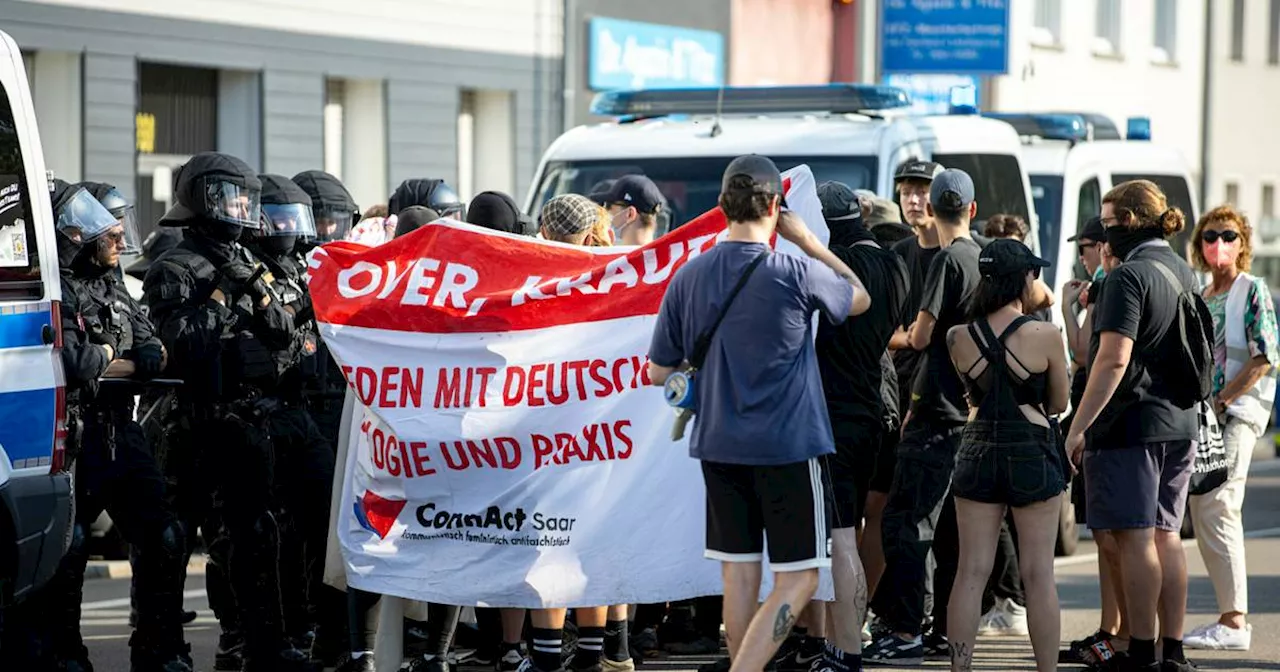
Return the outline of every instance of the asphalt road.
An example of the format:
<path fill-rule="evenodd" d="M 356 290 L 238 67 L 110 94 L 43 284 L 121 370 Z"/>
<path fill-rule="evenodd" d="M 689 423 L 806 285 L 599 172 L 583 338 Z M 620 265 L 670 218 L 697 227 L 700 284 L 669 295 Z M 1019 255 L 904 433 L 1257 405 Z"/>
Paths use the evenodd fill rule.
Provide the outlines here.
<path fill-rule="evenodd" d="M 1253 631 L 1253 649 L 1248 652 L 1192 652 L 1192 659 L 1204 670 L 1280 670 L 1280 460 L 1256 461 L 1250 475 L 1245 507 L 1245 526 L 1250 538 L 1247 542 Z M 86 582 L 82 629 L 96 669 L 102 672 L 128 672 L 128 579 L 103 579 Z M 1095 546 L 1084 539 L 1075 555 L 1057 561 L 1057 579 L 1063 613 L 1063 638 L 1070 640 L 1086 635 L 1097 627 L 1098 592 Z M 193 575 L 188 578 L 186 607 L 198 610 L 200 617 L 186 629 L 198 670 L 211 670 L 218 629 L 206 602 L 202 575 Z M 982 639 L 977 646 L 977 669 L 996 670 L 1029 669 L 1033 667 L 1029 641 L 1020 638 Z M 1216 601 L 1194 540 L 1188 542 L 1188 560 L 1191 577 L 1187 628 L 1216 619 Z M 694 669 L 707 658 L 675 658 L 653 662 L 648 668 L 674 671 Z M 944 668 L 943 663 L 930 663 L 927 667 Z"/>

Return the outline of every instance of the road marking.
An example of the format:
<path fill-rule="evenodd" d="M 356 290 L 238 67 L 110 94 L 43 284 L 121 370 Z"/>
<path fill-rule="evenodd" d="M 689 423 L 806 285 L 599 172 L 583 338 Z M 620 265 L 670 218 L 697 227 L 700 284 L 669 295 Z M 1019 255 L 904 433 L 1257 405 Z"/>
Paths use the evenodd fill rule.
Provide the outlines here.
<path fill-rule="evenodd" d="M 81 611 L 99 610 L 130 606 L 131 602 L 131 598 L 115 598 L 113 599 L 85 603 L 81 605 Z M 207 597 L 207 591 L 203 589 L 184 591 L 183 596 L 184 600 Z"/>
<path fill-rule="evenodd" d="M 1073 566 L 1097 562 L 1099 556 L 1097 552 L 1054 559 L 1054 568 Z M 1280 536 L 1280 526 L 1249 531 L 1245 532 L 1243 536 L 1247 539 L 1264 538 Z M 1182 545 L 1184 549 L 1192 548 L 1197 542 L 1193 539 L 1182 540 Z"/>

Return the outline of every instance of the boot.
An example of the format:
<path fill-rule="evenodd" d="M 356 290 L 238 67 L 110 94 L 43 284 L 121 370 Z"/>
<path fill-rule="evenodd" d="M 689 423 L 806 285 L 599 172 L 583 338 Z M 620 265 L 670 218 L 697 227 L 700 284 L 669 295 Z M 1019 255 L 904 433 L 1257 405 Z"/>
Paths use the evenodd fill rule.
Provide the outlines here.
<path fill-rule="evenodd" d="M 238 672 L 243 666 L 243 653 L 244 643 L 243 638 L 239 631 L 233 630 L 227 630 L 220 634 L 215 656 L 214 669 L 220 672 Z"/>
<path fill-rule="evenodd" d="M 131 648 L 130 659 L 130 672 L 192 672 L 192 668 L 189 662 L 189 650 L 185 645 L 177 646 L 164 646 L 156 639 L 150 638 L 135 631 L 129 642 Z"/>
<path fill-rule="evenodd" d="M 323 669 L 319 663 L 310 660 L 307 654 L 297 649 L 290 647 L 279 651 L 273 655 L 265 655 L 251 654 L 247 650 L 241 672 L 322 672 Z"/>

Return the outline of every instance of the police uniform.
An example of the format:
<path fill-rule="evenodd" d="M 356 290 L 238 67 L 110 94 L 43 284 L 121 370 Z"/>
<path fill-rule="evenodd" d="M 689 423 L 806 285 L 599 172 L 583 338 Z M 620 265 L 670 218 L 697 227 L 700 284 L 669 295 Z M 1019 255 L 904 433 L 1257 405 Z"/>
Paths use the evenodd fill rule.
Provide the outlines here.
<path fill-rule="evenodd" d="M 183 529 L 166 500 L 164 482 L 140 426 L 133 420 L 134 396 L 143 389 L 143 381 L 160 373 L 163 359 L 161 345 L 140 305 L 122 288 L 114 267 L 101 266 L 95 259 L 100 243 L 117 244 L 112 238 L 94 234 L 95 219 L 112 229 L 117 226 L 115 218 L 82 188 L 55 181 L 54 200 L 60 230 L 77 229 L 84 246 L 60 234 L 58 238 L 62 290 L 61 317 L 63 337 L 62 358 L 67 386 L 69 445 L 75 460 L 76 514 L 72 545 L 47 589 L 54 650 L 63 669 L 92 669 L 79 630 L 83 583 L 88 554 L 85 544 L 89 526 L 105 509 L 125 539 L 137 549 L 138 623 L 130 642 L 132 671 L 190 672 L 190 658 L 177 615 L 182 606 L 181 566 L 185 541 Z M 113 359 L 133 361 L 136 370 L 132 379 L 103 379 Z M 100 209 L 93 212 L 90 201 Z"/>
<path fill-rule="evenodd" d="M 288 348 L 295 338 L 294 322 L 270 286 L 265 269 L 237 242 L 243 229 L 258 227 L 261 184 L 254 171 L 240 160 L 224 154 L 202 152 L 179 169 L 174 184 L 178 203 L 161 221 L 162 226 L 187 226 L 185 239 L 152 265 L 144 279 L 144 294 L 159 335 L 169 351 L 171 364 L 186 381 L 173 412 L 178 438 L 169 440 L 184 452 L 177 470 L 177 503 L 182 519 L 205 521 L 216 502 L 229 541 L 226 568 L 244 638 L 243 670 L 312 670 L 305 655 L 285 638 L 278 563 L 281 533 L 272 508 L 277 464 L 267 422 L 272 399 L 265 393 L 276 376 L 275 351 Z"/>

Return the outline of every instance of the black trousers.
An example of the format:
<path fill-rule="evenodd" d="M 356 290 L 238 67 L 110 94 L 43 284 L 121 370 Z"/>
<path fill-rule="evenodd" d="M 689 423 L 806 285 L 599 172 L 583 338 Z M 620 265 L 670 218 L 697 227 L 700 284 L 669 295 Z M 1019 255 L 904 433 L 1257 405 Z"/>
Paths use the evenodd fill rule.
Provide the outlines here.
<path fill-rule="evenodd" d="M 84 578 L 88 557 L 89 527 L 105 509 L 123 537 L 135 549 L 136 559 L 133 581 L 137 588 L 137 629 L 130 643 L 134 650 L 162 654 L 177 654 L 183 643 L 183 632 L 176 615 L 181 611 L 185 534 L 165 495 L 165 481 L 153 457 L 142 429 L 123 410 L 103 415 L 86 413 L 80 452 L 75 464 L 76 510 L 73 543 L 45 590 L 55 653 L 64 659 L 78 659 L 87 654 L 79 631 Z"/>
<path fill-rule="evenodd" d="M 926 426 L 908 430 L 898 448 L 898 459 L 883 518 L 882 531 L 886 568 L 872 601 L 873 610 L 893 631 L 919 635 L 927 612 L 925 602 L 928 558 L 931 548 L 937 565 L 934 575 L 933 615 L 936 627 L 945 628 L 945 612 L 958 562 L 958 535 L 955 525 L 954 501 L 949 495 L 955 453 L 960 441 L 959 429 L 939 429 Z"/>

